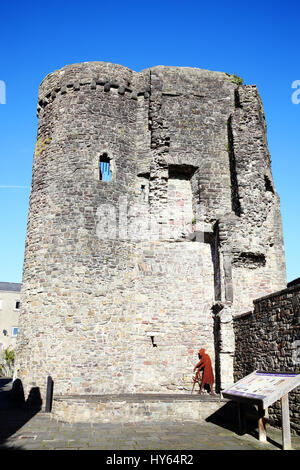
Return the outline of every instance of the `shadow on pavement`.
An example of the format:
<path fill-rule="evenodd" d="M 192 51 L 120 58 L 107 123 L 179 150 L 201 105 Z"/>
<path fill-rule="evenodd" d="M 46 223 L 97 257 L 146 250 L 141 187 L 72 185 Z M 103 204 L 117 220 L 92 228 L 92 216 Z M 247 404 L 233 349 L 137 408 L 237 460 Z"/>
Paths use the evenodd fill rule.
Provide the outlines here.
<path fill-rule="evenodd" d="M 233 432 L 239 434 L 238 411 L 235 402 L 229 401 L 206 419 L 206 421 L 224 428 Z"/>
<path fill-rule="evenodd" d="M 30 393 L 27 400 L 25 401 L 24 393 L 21 381 L 17 378 L 12 385 L 12 378 L 0 378 L 0 450 L 22 450 L 22 446 L 14 446 L 6 444 L 7 439 L 19 430 L 26 423 L 41 410 L 42 401 L 40 397 L 40 393 L 38 388 L 33 388 Z"/>
<path fill-rule="evenodd" d="M 224 406 L 219 409 L 206 419 L 206 421 L 231 431 L 241 436 L 247 434 L 259 440 L 258 427 L 258 419 L 248 417 L 244 424 L 244 431 L 240 433 L 238 411 L 238 407 L 236 403 L 232 401 L 228 401 Z M 281 449 L 282 445 L 274 440 L 267 436 L 267 441 L 274 446 Z M 250 406 L 247 411 L 251 411 L 255 416 L 255 407 L 250 410 Z"/>

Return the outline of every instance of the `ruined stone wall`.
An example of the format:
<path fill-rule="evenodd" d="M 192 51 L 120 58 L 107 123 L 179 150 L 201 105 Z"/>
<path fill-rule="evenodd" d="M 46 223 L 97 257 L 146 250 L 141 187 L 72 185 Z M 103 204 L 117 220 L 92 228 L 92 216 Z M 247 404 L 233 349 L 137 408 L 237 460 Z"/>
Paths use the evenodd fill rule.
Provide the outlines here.
<path fill-rule="evenodd" d="M 82 393 L 184 392 L 191 389 L 191 379 L 199 348 L 204 346 L 212 358 L 218 387 L 232 381 L 234 353 L 232 316 L 250 306 L 253 299 L 282 287 L 285 281 L 284 255 L 280 223 L 279 200 L 272 181 L 263 110 L 256 87 L 239 87 L 224 73 L 188 68 L 158 66 L 138 73 L 120 65 L 98 62 L 69 65 L 48 75 L 40 86 L 38 104 L 39 125 L 34 159 L 22 289 L 22 308 L 16 356 L 18 373 L 27 394 L 32 387 L 39 387 L 44 396 L 47 375 L 52 376 L 57 394 Z M 99 180 L 99 161 L 103 156 L 109 161 L 111 173 L 110 181 Z"/>
<path fill-rule="evenodd" d="M 235 382 L 255 370 L 300 373 L 300 286 L 299 284 L 254 301 L 254 310 L 234 318 L 235 345 L 234 374 Z M 300 433 L 300 410 L 299 406 L 300 394 L 300 386 L 289 394 L 291 427 Z M 281 424 L 281 413 L 280 400 L 269 408 L 269 417 Z"/>
<path fill-rule="evenodd" d="M 120 241 L 113 232 L 106 238 L 97 235 L 98 206 L 118 202 L 119 196 L 125 195 L 129 201 L 133 198 L 136 167 L 134 158 L 137 97 L 126 89 L 132 84 L 132 73 L 125 67 L 93 64 L 88 67 L 76 65 L 48 76 L 40 87 L 38 136 L 34 162 L 24 266 L 20 345 L 20 374 L 25 387 L 39 386 L 43 389 L 46 376 L 51 375 L 55 382 L 56 391 L 104 391 L 111 379 L 119 388 L 119 374 L 132 376 L 122 365 L 122 357 L 132 361 L 131 351 L 122 337 L 122 327 L 124 320 L 131 322 L 131 307 L 134 290 L 132 270 L 134 266 L 131 256 L 134 245 L 126 240 Z M 109 184 L 99 180 L 99 158 L 105 151 L 111 159 L 112 180 Z M 107 323 L 111 323 L 109 335 L 105 338 L 102 333 Z M 113 76 L 119 77 L 119 86 L 107 82 Z M 96 83 L 93 77 L 100 77 L 103 81 Z M 108 214 L 107 221 L 111 223 L 113 215 Z M 107 357 L 102 354 L 103 348 L 107 348 Z"/>
<path fill-rule="evenodd" d="M 232 197 L 238 197 L 238 202 L 235 201 L 235 214 L 239 216 L 234 225 L 234 233 L 230 238 L 232 249 L 233 277 L 236 291 L 240 292 L 243 284 L 243 296 L 235 295 L 236 306 L 235 311 L 240 312 L 250 308 L 249 300 L 261 295 L 273 292 L 285 286 L 285 262 L 282 233 L 279 198 L 274 187 L 271 171 L 270 155 L 268 150 L 265 117 L 260 97 L 255 86 L 245 86 L 236 90 L 235 100 L 236 108 L 228 122 L 229 146 L 230 157 L 235 166 L 235 192 Z"/>

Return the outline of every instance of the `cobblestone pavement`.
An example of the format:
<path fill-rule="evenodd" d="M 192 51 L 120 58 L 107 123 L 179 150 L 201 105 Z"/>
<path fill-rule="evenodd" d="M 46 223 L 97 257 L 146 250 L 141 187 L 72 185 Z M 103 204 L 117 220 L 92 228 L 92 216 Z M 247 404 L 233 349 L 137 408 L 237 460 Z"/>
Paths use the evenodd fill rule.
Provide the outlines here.
<path fill-rule="evenodd" d="M 190 450 L 281 450 L 281 430 L 267 426 L 268 443 L 260 443 L 254 430 L 250 434 L 238 435 L 232 426 L 204 421 L 199 423 L 193 422 L 172 423 L 162 422 L 127 424 L 104 424 L 78 423 L 74 424 L 59 422 L 53 418 L 51 414 L 40 411 L 29 410 L 17 408 L 12 404 L 8 389 L 2 387 L 0 395 L 0 450 L 175 450 L 179 451 Z M 292 436 L 293 449 L 300 450 L 300 436 Z"/>

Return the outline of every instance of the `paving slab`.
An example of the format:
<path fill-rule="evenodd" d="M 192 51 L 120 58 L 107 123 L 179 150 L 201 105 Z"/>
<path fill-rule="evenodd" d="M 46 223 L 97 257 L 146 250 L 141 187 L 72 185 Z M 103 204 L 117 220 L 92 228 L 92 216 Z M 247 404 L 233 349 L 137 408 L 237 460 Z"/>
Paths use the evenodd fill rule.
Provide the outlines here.
<path fill-rule="evenodd" d="M 253 429 L 242 435 L 238 434 L 233 423 L 204 420 L 200 422 L 153 422 L 123 423 L 67 423 L 55 420 L 51 413 L 46 413 L 40 410 L 28 410 L 18 406 L 10 400 L 9 390 L 0 390 L 0 450 L 129 450 L 175 450 L 243 450 L 247 451 L 268 450 L 282 450 L 281 430 L 267 425 L 267 443 L 259 443 L 257 430 Z M 292 435 L 292 448 L 300 451 L 300 436 Z"/>
<path fill-rule="evenodd" d="M 106 425 L 100 423 L 92 427 L 87 423 L 85 427 L 82 423 L 79 427 L 75 424 L 69 425 L 67 431 L 63 423 L 53 420 L 50 414 L 39 412 L 33 416 L 18 429 L 1 441 L 1 450 L 9 449 L 15 446 L 24 450 L 37 450 L 84 449 L 88 450 L 95 449 L 102 450 L 180 450 L 189 449 L 202 450 L 281 450 L 281 430 L 268 427 L 268 443 L 259 442 L 257 436 L 248 434 L 241 436 L 234 432 L 219 425 L 207 422 L 196 423 L 192 422 L 186 422 L 181 425 L 169 423 L 156 423 L 152 426 L 148 423 L 139 423 L 128 426 L 116 425 L 109 427 L 109 433 Z M 293 449 L 300 450 L 300 436 L 292 436 Z M 4 427 L 2 422 L 0 428 Z"/>

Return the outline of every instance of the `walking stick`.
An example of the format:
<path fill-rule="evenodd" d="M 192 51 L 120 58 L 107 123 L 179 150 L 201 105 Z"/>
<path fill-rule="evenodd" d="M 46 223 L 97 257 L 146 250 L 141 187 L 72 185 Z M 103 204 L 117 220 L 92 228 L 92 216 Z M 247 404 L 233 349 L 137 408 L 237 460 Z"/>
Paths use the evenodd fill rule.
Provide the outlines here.
<path fill-rule="evenodd" d="M 193 393 L 195 386 L 196 382 L 198 382 L 198 374 L 197 372 L 195 377 L 193 377 L 193 381 L 194 381 L 192 390 L 191 395 Z"/>
<path fill-rule="evenodd" d="M 192 394 L 194 390 L 196 381 L 196 378 L 192 378 L 194 379 L 193 387 L 191 393 Z"/>

